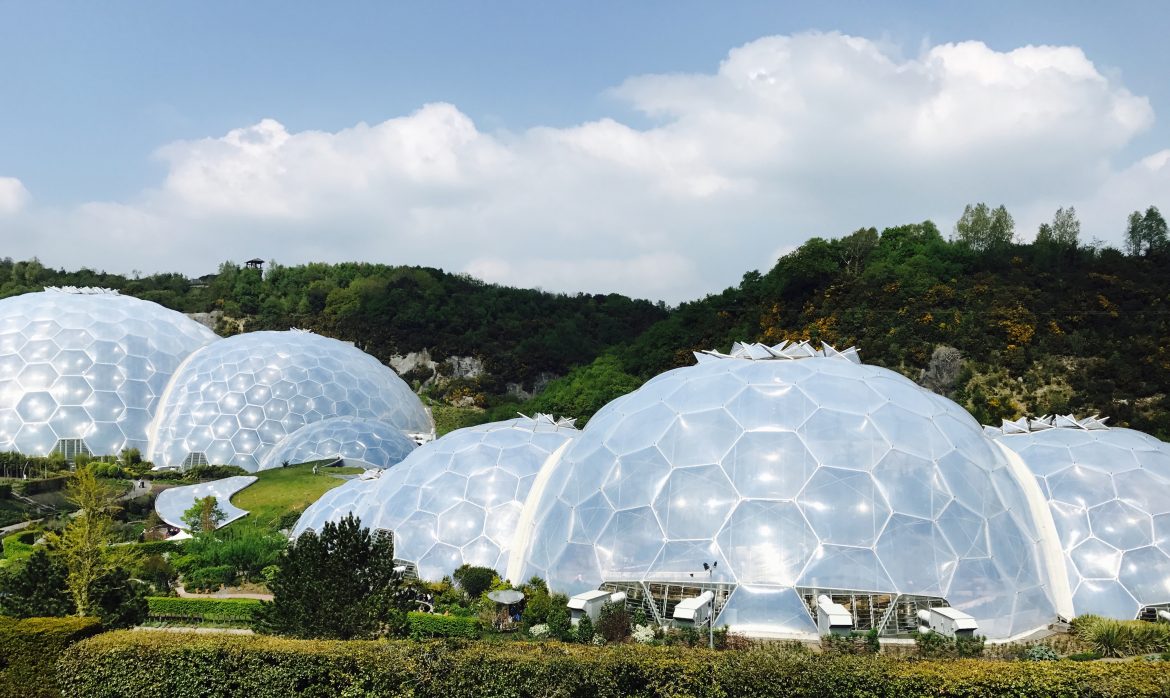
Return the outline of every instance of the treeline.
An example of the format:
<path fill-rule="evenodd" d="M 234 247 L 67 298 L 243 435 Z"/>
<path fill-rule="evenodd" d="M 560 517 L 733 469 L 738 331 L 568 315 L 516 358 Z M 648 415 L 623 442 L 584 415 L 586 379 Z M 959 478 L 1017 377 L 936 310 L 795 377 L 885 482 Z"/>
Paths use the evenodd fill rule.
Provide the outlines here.
<path fill-rule="evenodd" d="M 727 347 L 735 340 L 774 342 L 806 339 L 859 348 L 863 361 L 892 368 L 955 398 L 985 423 L 1032 414 L 1075 412 L 1108 415 L 1117 423 L 1170 438 L 1170 274 L 1166 224 L 1155 207 L 1130 216 L 1126 253 L 1100 244 L 1083 244 L 1074 209 L 1062 209 L 1039 230 L 1035 243 L 1019 243 L 1009 213 L 980 204 L 968 207 L 949 239 L 930 221 L 884 229 L 865 228 L 839 239 L 812 238 L 765 273 L 748 272 L 738 286 L 682 306 L 628 345 L 615 351 L 621 370 L 641 380 L 667 369 L 692 363 L 691 350 Z M 949 355 L 938 348 L 953 348 L 961 359 L 950 372 L 937 364 Z"/>
<path fill-rule="evenodd" d="M 968 206 L 947 235 L 930 221 L 878 230 L 866 227 L 839 239 L 812 238 L 764 272 L 747 272 L 738 286 L 674 308 L 617 295 L 556 294 L 499 286 L 429 268 L 357 264 L 270 265 L 264 274 L 226 262 L 216 274 L 194 281 L 173 273 L 131 278 L 88 271 L 53 271 L 33 262 L 0 261 L 0 296 L 56 285 L 103 285 L 186 312 L 222 311 L 221 333 L 297 326 L 353 342 L 381 359 L 426 348 L 434 359 L 469 355 L 483 360 L 486 376 L 432 381 L 429 373 L 406 376 L 441 401 L 489 408 L 487 413 L 454 415 L 459 424 L 509 416 L 516 410 L 542 410 L 586 418 L 603 404 L 663 370 L 692 363 L 692 350 L 729 347 L 732 341 L 815 340 L 859 348 L 864 361 L 897 370 L 961 402 L 982 422 L 1055 412 L 1109 415 L 1113 420 L 1170 439 L 1170 273 L 1170 240 L 1165 219 L 1155 207 L 1132 213 L 1124 223 L 1124 252 L 1083 238 L 1075 209 L 1062 208 L 1036 231 L 1034 242 L 1022 243 L 1009 211 L 981 203 Z M 538 387 L 549 376 L 562 376 L 529 402 L 520 403 L 506 394 L 507 383 Z"/>
<path fill-rule="evenodd" d="M 452 356 L 473 356 L 482 360 L 488 374 L 477 383 L 476 390 L 502 394 L 507 382 L 531 387 L 543 375 L 563 375 L 570 367 L 589 362 L 608 347 L 637 335 L 668 315 L 665 306 L 616 294 L 559 294 L 496 285 L 430 268 L 351 263 L 284 266 L 271 262 L 264 273 L 226 261 L 215 274 L 193 280 L 177 274 L 123 276 L 84 269 L 72 272 L 47 268 L 36 261 L 0 260 L 0 297 L 41 290 L 44 286 L 101 286 L 188 313 L 221 311 L 222 317 L 216 329 L 221 333 L 297 327 L 349 341 L 384 361 L 393 355 L 428 349 L 436 361 Z"/>

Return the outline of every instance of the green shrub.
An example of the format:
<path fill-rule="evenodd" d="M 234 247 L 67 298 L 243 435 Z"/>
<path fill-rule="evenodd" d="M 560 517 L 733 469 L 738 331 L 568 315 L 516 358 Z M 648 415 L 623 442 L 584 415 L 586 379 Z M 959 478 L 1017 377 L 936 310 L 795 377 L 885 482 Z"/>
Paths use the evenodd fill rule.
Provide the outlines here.
<path fill-rule="evenodd" d="M 963 636 L 947 637 L 933 632 L 928 633 L 915 633 L 915 640 L 919 657 L 927 659 L 967 658 L 975 658 L 983 655 L 985 647 L 985 638 L 981 636 L 967 637 Z"/>
<path fill-rule="evenodd" d="M 134 544 L 135 549 L 139 551 L 144 555 L 162 554 L 167 553 L 181 554 L 183 551 L 183 544 L 178 541 L 152 541 Z"/>
<path fill-rule="evenodd" d="M 15 485 L 15 489 L 26 496 L 49 493 L 63 490 L 70 479 L 68 475 L 63 475 L 44 479 L 23 481 Z"/>
<path fill-rule="evenodd" d="M 606 603 L 602 607 L 596 627 L 596 632 L 608 642 L 620 642 L 631 635 L 631 618 L 623 603 Z"/>
<path fill-rule="evenodd" d="M 477 618 L 433 614 L 418 612 L 409 612 L 406 617 L 411 639 L 446 638 L 478 638 L 480 634 L 480 624 Z"/>
<path fill-rule="evenodd" d="M 101 631 L 100 623 L 94 618 L 33 618 L 21 620 L 0 617 L 0 698 L 46 698 L 59 696 L 60 692 L 55 679 L 55 665 L 60 654 L 69 646 Z"/>
<path fill-rule="evenodd" d="M 236 579 L 236 569 L 228 565 L 221 565 L 212 567 L 198 568 L 183 577 L 184 587 L 190 590 L 207 591 L 215 591 L 224 586 L 230 586 Z"/>
<path fill-rule="evenodd" d="M 0 500 L 4 500 L 10 498 L 12 493 L 12 487 L 11 483 L 0 483 Z"/>
<path fill-rule="evenodd" d="M 594 628 L 591 618 L 586 614 L 583 613 L 576 626 L 575 639 L 582 644 L 587 644 L 592 642 L 594 635 Z"/>
<path fill-rule="evenodd" d="M 775 643 L 747 650 L 722 652 L 624 644 L 601 647 L 556 643 L 472 643 L 456 641 L 305 641 L 263 636 L 195 635 L 138 631 L 106 633 L 77 644 L 65 652 L 59 663 L 59 682 L 71 698 L 110 698 L 126 696 L 163 696 L 181 698 L 370 696 L 379 695 L 419 698 L 465 698 L 484 696 L 587 696 L 594 698 L 670 696 L 699 698 L 807 696 L 922 696 L 980 698 L 1008 695 L 1018 698 L 1060 697 L 1147 698 L 1165 695 L 1170 684 L 1170 664 L 1159 662 L 999 662 L 984 660 L 908 661 L 879 657 L 809 655 Z"/>
<path fill-rule="evenodd" d="M 829 655 L 871 655 L 880 653 L 880 642 L 876 628 L 866 632 L 853 631 L 848 635 L 831 634 L 822 637 L 821 642 L 822 652 Z"/>
<path fill-rule="evenodd" d="M 184 620 L 210 622 L 231 622 L 250 623 L 253 619 L 253 613 L 260 607 L 261 601 L 252 599 L 201 599 L 166 597 L 148 597 L 149 618 L 159 620 Z"/>
<path fill-rule="evenodd" d="M 1059 656 L 1055 650 L 1048 646 L 1040 644 L 1029 647 L 1023 654 L 1022 658 L 1026 661 L 1051 661 L 1058 660 Z"/>

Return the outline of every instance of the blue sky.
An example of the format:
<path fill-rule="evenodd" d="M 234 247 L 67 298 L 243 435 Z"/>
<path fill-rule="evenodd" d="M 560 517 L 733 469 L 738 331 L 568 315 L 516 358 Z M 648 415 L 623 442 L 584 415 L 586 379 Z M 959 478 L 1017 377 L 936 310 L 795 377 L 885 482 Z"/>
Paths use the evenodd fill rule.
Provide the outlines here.
<path fill-rule="evenodd" d="M 1158 192 L 1167 177 L 1159 160 L 1136 186 L 1132 164 L 1170 148 L 1170 9 L 1162 2 L 1106 4 L 1085 2 L 991 3 L 449 3 L 0 3 L 0 177 L 19 179 L 19 200 L 0 221 L 5 254 L 36 255 L 48 263 L 198 272 L 222 258 L 258 254 L 291 263 L 323 258 L 419 263 L 473 272 L 497 281 L 570 290 L 615 290 L 680 300 L 733 283 L 745 269 L 770 266 L 775 256 L 812 234 L 839 235 L 857 226 L 934 217 L 947 229 L 964 201 L 998 197 L 1011 205 L 1025 239 L 1052 202 L 1085 203 L 1087 233 L 1111 241 L 1117 211 L 1170 201 L 1126 200 L 1117 191 Z M 750 167 L 692 159 L 689 148 L 715 148 L 694 124 L 719 103 L 700 105 L 689 97 L 660 108 L 654 95 L 669 86 L 702 98 L 705 83 L 672 86 L 672 76 L 715 76 L 733 49 L 776 52 L 758 41 L 767 37 L 797 37 L 813 30 L 862 38 L 894 62 L 910 65 L 933 47 L 975 40 L 996 56 L 1031 44 L 1077 48 L 1108 89 L 1090 94 L 1058 87 L 1053 130 L 1068 134 L 1026 154 L 1046 161 L 1055 181 L 1030 192 L 979 183 L 998 176 L 996 166 L 978 153 L 992 143 L 1019 152 L 1019 142 L 994 138 L 952 156 L 961 195 L 952 201 L 911 194 L 938 178 L 943 162 L 910 164 L 879 202 L 866 199 L 879 172 L 847 172 L 850 154 L 838 153 L 838 166 L 819 173 L 815 152 L 804 169 L 772 179 L 778 165 L 800 162 L 789 149 Z M 208 205 L 209 182 L 192 183 L 191 172 L 222 171 L 224 153 L 197 145 L 272 119 L 292 136 L 317 131 L 330 134 L 410 116 L 432 103 L 446 103 L 470 123 L 490 163 L 525 162 L 524 171 L 569 170 L 557 188 L 539 192 L 549 208 L 474 183 L 462 159 L 438 191 L 401 178 L 362 180 L 374 193 L 351 200 L 345 210 L 285 210 L 278 203 L 249 209 L 256 197 L 229 176 L 214 180 L 246 197 L 245 206 L 228 194 Z M 603 186 L 632 173 L 648 176 L 625 183 L 703 199 L 704 228 L 682 231 L 669 195 L 638 203 L 618 188 Z M 336 179 L 272 183 L 264 192 L 276 197 L 336 197 L 349 191 Z M 1108 120 L 1119 90 L 1146 101 L 1148 112 L 1118 125 Z M 608 173 L 542 150 L 552 140 L 622 168 Z M 476 227 L 463 256 L 436 249 L 427 238 L 470 227 Z M 688 258 L 689 241 L 731 235 L 731 250 Z M 814 92 L 822 62 L 778 65 Z M 979 130 L 997 114 L 967 113 L 932 129 Z M 823 55 L 836 71 L 858 68 L 879 90 L 886 79 L 834 51 Z M 187 245 L 206 238 L 208 229 L 236 231 L 227 239 L 241 250 Z M 748 105 L 752 120 L 796 132 L 785 111 L 760 114 Z M 293 165 L 284 152 L 277 170 L 323 168 L 317 148 Z M 865 112 L 865 103 L 849 104 L 820 94 L 834 115 Z M 576 128 L 620 124 L 620 133 L 600 129 L 582 146 Z M 670 166 L 649 174 L 638 148 Z M 395 207 L 372 206 L 380 187 L 389 187 Z M 678 156 L 693 170 L 687 182 L 666 181 L 680 169 Z M 1085 134 L 1112 129 L 1118 136 L 1083 145 Z M 820 55 L 821 37 L 801 44 L 801 55 Z M 149 245 L 150 256 L 138 256 L 140 237 L 171 241 Z M 436 113 L 438 128 L 465 128 Z M 844 212 L 833 201 L 855 201 L 860 210 Z M 829 128 L 852 130 L 848 120 L 829 119 Z M 336 244 L 318 246 L 305 241 L 334 235 Z M 904 88 L 913 100 L 930 81 Z M 715 202 L 712 193 L 726 191 L 739 199 Z M 48 233 L 65 228 L 67 245 Z M 565 273 L 582 256 L 581 274 Z M 807 204 L 813 182 L 820 203 Z M 1006 155 L 1001 167 L 1021 169 Z M 814 99 L 797 89 L 789 98 Z M 1049 108 L 1041 99 L 1029 114 Z M 532 182 L 518 175 L 515 188 Z"/>

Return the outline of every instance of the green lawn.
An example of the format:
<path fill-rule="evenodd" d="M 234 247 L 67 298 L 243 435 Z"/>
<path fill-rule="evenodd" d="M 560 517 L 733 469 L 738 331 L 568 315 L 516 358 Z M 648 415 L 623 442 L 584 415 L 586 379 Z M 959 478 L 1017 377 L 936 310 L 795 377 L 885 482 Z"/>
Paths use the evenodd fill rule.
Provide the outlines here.
<path fill-rule="evenodd" d="M 332 476 L 336 474 L 360 474 L 363 469 L 350 467 L 336 468 L 321 468 L 318 476 L 312 473 L 312 463 L 256 472 L 258 480 L 231 498 L 232 504 L 250 512 L 248 519 L 254 523 L 275 530 L 282 516 L 293 512 L 300 513 L 329 490 L 342 484 L 344 480 Z"/>

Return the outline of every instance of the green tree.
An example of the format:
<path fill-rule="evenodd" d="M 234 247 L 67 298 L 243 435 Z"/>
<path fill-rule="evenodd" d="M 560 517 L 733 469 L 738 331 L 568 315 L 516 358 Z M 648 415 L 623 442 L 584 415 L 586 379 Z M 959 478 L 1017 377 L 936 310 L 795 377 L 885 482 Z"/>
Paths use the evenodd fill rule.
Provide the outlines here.
<path fill-rule="evenodd" d="M 90 590 L 90 594 L 92 615 L 98 616 L 104 628 L 128 628 L 139 624 L 145 620 L 149 612 L 147 598 L 147 585 L 131 578 L 129 572 L 122 568 L 117 568 L 96 579 Z"/>
<path fill-rule="evenodd" d="M 624 603 L 606 603 L 602 607 L 596 627 L 596 632 L 602 636 L 608 642 L 619 642 L 630 636 L 632 630 L 631 625 L 631 617 L 626 608 Z"/>
<path fill-rule="evenodd" d="M 550 636 L 561 641 L 567 641 L 572 639 L 572 628 L 570 616 L 567 607 L 568 598 L 561 595 L 551 595 L 550 600 L 550 607 L 546 621 L 549 627 Z"/>
<path fill-rule="evenodd" d="M 473 566 L 464 564 L 453 572 L 452 577 L 472 601 L 479 599 L 482 594 L 491 588 L 497 577 L 494 569 L 480 566 Z"/>
<path fill-rule="evenodd" d="M 973 206 L 967 204 L 962 215 L 955 225 L 955 240 L 977 252 L 985 252 L 1000 249 L 1011 244 L 1014 238 L 1014 220 L 1003 205 L 993 210 L 981 202 Z"/>
<path fill-rule="evenodd" d="M 636 389 L 642 383 L 638 379 L 622 370 L 620 362 L 615 356 L 605 355 L 595 359 L 590 365 L 575 368 L 565 377 L 551 382 L 533 401 L 532 405 L 538 411 L 555 415 L 587 419 L 612 400 Z"/>
<path fill-rule="evenodd" d="M 1144 214 L 1138 211 L 1132 212 L 1128 218 L 1125 239 L 1127 253 L 1132 256 L 1149 256 L 1163 252 L 1170 248 L 1170 236 L 1168 236 L 1167 223 L 1157 207 L 1151 205 Z"/>
<path fill-rule="evenodd" d="M 67 570 L 43 549 L 38 549 L 17 569 L 0 571 L 0 614 L 19 618 L 64 616 L 72 614 L 75 608 L 66 583 Z"/>
<path fill-rule="evenodd" d="M 185 511 L 182 517 L 182 520 L 192 535 L 214 531 L 222 524 L 226 516 L 218 504 L 216 497 L 208 496 L 196 500 L 192 507 Z"/>
<path fill-rule="evenodd" d="M 373 534 L 351 515 L 344 520 L 325 524 L 319 536 L 311 531 L 304 533 L 282 555 L 274 579 L 269 585 L 274 597 L 273 602 L 264 602 L 258 612 L 258 627 L 265 632 L 310 639 L 370 639 L 383 634 L 398 613 L 406 609 L 411 594 L 395 567 L 392 538 L 384 532 Z"/>
<path fill-rule="evenodd" d="M 118 509 L 114 502 L 114 496 L 94 475 L 90 469 L 79 468 L 71 477 L 65 491 L 67 499 L 78 508 L 77 515 L 71 518 L 59 533 L 51 533 L 46 536 L 50 550 L 56 554 L 67 571 L 66 583 L 78 615 L 100 615 L 93 596 L 100 579 L 109 578 L 117 571 L 135 568 L 139 557 L 131 546 L 113 546 L 116 523 L 114 516 Z"/>

